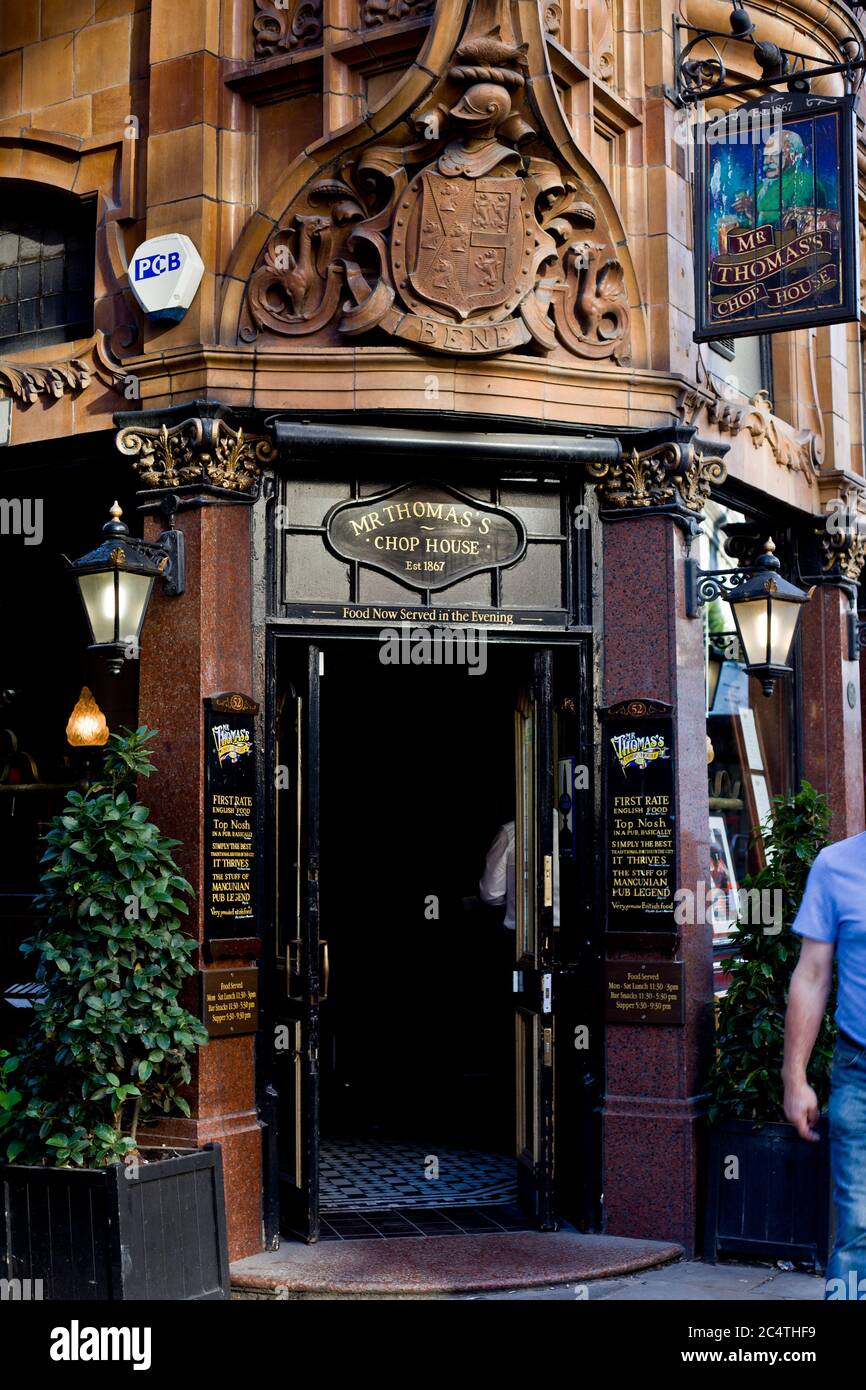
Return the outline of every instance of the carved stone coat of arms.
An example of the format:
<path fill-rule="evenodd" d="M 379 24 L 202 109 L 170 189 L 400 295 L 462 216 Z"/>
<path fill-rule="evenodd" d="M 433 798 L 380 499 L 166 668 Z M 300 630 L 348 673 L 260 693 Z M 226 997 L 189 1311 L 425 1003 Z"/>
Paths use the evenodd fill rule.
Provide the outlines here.
<path fill-rule="evenodd" d="M 563 158 L 529 94 L 527 43 L 516 38 L 508 2 L 499 0 L 499 23 L 482 30 L 479 5 L 437 84 L 398 127 L 334 157 L 294 200 L 272 235 L 249 282 L 239 331 L 247 342 L 263 335 L 302 336 L 317 343 L 381 342 L 385 336 L 443 353 L 485 355 L 517 350 L 628 360 L 630 311 L 623 268 L 590 191 Z"/>

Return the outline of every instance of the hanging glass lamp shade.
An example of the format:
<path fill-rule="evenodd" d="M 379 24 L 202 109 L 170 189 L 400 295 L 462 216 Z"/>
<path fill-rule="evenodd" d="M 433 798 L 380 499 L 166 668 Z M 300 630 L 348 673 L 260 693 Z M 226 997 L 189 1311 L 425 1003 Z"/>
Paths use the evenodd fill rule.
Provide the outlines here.
<path fill-rule="evenodd" d="M 71 564 L 70 569 L 76 581 L 91 633 L 91 650 L 101 651 L 107 656 L 110 670 L 120 671 L 126 653 L 131 650 L 137 652 L 141 633 L 155 581 L 167 564 L 165 557 L 156 562 L 129 536 L 128 529 L 121 520 L 122 510 L 116 501 L 110 511 L 111 519 L 103 528 L 104 540 L 96 549 Z"/>

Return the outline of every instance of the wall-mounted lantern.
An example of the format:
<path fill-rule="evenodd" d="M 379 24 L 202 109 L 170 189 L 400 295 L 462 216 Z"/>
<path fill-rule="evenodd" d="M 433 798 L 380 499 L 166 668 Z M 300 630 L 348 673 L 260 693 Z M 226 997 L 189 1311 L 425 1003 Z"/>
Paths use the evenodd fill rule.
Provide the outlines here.
<path fill-rule="evenodd" d="M 138 656 L 141 633 L 156 579 L 162 578 L 164 593 L 169 596 L 183 594 L 185 575 L 183 534 L 173 527 L 174 507 L 163 505 L 172 522 L 170 529 L 162 533 L 156 543 L 130 537 L 127 526 L 121 521 L 122 510 L 116 501 L 110 510 L 111 519 L 103 528 L 104 540 L 97 548 L 68 565 L 76 582 L 90 629 L 92 641 L 89 650 L 106 654 L 109 670 L 116 675 L 121 669 L 125 658 Z"/>
<path fill-rule="evenodd" d="M 749 568 L 707 571 L 701 570 L 695 560 L 686 560 L 686 602 L 688 616 L 698 617 L 702 605 L 722 596 L 730 605 L 748 673 L 760 681 L 765 696 L 771 696 L 776 679 L 792 673 L 790 658 L 802 615 L 803 606 L 811 597 L 813 590 L 805 592 L 781 577 L 780 566 L 772 539 L 768 540 L 755 566 Z"/>

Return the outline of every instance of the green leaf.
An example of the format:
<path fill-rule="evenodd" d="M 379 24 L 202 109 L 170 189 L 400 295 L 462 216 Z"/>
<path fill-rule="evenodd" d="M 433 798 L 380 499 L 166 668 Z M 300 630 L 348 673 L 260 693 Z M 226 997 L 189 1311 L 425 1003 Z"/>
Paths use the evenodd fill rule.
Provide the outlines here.
<path fill-rule="evenodd" d="M 42 925 L 20 948 L 35 959 L 35 978 L 46 987 L 47 997 L 36 1005 L 15 1091 L 6 1084 L 7 1060 L 0 1054 L 0 1113 L 5 1143 L 19 1142 L 28 1162 L 99 1167 L 135 1145 L 115 1127 L 129 1100 L 141 1099 L 143 1113 L 189 1113 L 175 1093 L 191 1076 L 189 1060 L 196 1047 L 207 1041 L 205 1029 L 180 1003 L 181 992 L 194 969 L 195 940 L 181 930 L 180 916 L 188 914 L 192 890 L 171 858 L 177 842 L 161 834 L 137 798 L 138 780 L 153 771 L 149 748 L 154 732 L 145 728 L 112 734 L 105 750 L 105 771 L 85 796 L 69 794 L 62 813 L 48 825 L 41 862 L 41 892 L 33 901 Z M 139 901 L 139 917 L 130 921 L 125 914 L 131 892 Z"/>

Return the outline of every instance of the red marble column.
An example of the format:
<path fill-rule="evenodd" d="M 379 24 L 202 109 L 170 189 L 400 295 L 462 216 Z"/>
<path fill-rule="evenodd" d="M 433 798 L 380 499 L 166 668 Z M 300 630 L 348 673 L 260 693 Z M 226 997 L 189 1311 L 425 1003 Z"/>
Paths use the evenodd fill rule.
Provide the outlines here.
<path fill-rule="evenodd" d="M 226 691 L 252 692 L 250 513 L 247 505 L 185 499 L 176 521 L 186 542 L 186 593 L 169 599 L 156 590 L 142 637 L 139 721 L 160 731 L 152 746 L 157 772 L 141 786 L 141 793 L 161 831 L 183 842 L 176 854 L 179 865 L 198 893 L 189 917 L 189 928 L 203 941 L 203 813 L 204 809 L 203 698 Z M 254 1036 L 217 1037 L 199 1051 L 190 1093 L 191 1119 L 160 1120 L 154 1136 L 161 1141 L 200 1146 L 215 1139 L 222 1144 L 226 1192 L 229 1256 L 235 1260 L 262 1248 L 261 1181 L 261 1138 L 254 1094 Z M 155 539 L 161 527 L 157 518 L 147 518 L 145 537 Z M 191 1011 L 199 1009 L 198 979 L 186 1002 Z M 219 967 L 250 963 L 224 960 Z"/>
<path fill-rule="evenodd" d="M 861 714 L 859 662 L 848 660 L 848 595 L 836 585 L 819 585 L 803 612 L 802 629 L 804 771 L 807 780 L 829 796 L 832 808 L 831 836 L 836 841 L 864 830 L 864 762 Z"/>
<path fill-rule="evenodd" d="M 676 1027 L 611 1025 L 606 1038 L 607 1079 L 604 1112 L 605 1223 L 610 1234 L 673 1240 L 693 1254 L 697 1233 L 698 1131 L 702 1090 L 712 1042 L 712 935 L 708 925 L 680 927 L 681 941 L 677 957 L 684 962 L 684 1025 Z M 604 522 L 604 705 L 643 695 L 673 705 L 679 885 L 694 890 L 699 882 L 709 883 L 709 862 L 704 667 L 702 622 L 685 616 L 685 536 L 670 516 L 648 515 L 640 519 Z M 631 951 L 615 953 L 631 958 L 672 959 L 668 956 Z"/>

